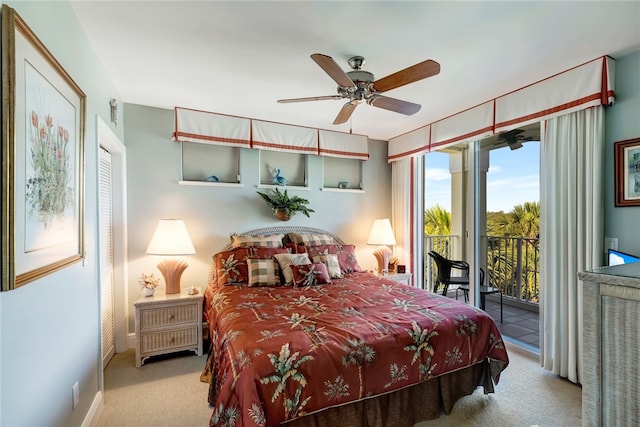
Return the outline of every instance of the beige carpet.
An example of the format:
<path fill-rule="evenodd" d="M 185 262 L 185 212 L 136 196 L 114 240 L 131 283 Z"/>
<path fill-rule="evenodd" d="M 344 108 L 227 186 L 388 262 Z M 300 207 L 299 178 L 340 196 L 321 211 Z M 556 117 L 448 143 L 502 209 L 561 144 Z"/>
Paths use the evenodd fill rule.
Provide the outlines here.
<path fill-rule="evenodd" d="M 105 371 L 104 411 L 99 421 L 98 427 L 195 426 L 207 426 L 212 411 L 206 401 L 208 386 L 198 380 L 207 356 L 197 357 L 191 353 L 149 361 L 141 368 L 135 368 L 134 351 L 130 350 L 115 356 Z M 419 422 L 415 427 L 449 426 L 498 427 L 506 426 L 511 427 L 568 427 L 581 425 L 581 388 L 541 369 L 536 359 L 513 346 L 509 346 L 510 365 L 503 373 L 495 394 L 484 395 L 480 389 L 457 402 L 452 413 L 431 421 Z"/>

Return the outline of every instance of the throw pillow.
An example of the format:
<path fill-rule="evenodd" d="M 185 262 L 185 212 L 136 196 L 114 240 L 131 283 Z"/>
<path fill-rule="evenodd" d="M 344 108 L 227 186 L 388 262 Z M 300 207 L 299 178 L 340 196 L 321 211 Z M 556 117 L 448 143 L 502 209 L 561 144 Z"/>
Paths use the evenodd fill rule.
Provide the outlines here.
<path fill-rule="evenodd" d="M 299 287 L 312 286 L 322 284 L 330 284 L 331 282 L 325 263 L 314 263 L 314 264 L 300 265 L 291 265 L 290 267 L 292 271 L 294 279 L 294 286 Z"/>
<path fill-rule="evenodd" d="M 278 264 L 272 259 L 248 259 L 248 267 L 249 275 L 248 284 L 250 287 L 257 286 L 278 286 L 281 284 Z"/>

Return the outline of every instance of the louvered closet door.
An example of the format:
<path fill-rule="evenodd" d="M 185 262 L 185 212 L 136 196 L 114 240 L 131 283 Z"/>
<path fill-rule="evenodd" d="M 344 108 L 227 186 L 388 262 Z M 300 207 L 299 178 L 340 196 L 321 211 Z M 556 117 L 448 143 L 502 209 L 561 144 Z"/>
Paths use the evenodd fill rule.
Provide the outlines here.
<path fill-rule="evenodd" d="M 112 179 L 111 154 L 100 147 L 99 188 L 99 218 L 100 248 L 100 277 L 102 337 L 102 344 L 103 368 L 107 365 L 114 353 L 115 347 L 114 293 L 113 252 L 112 196 Z"/>

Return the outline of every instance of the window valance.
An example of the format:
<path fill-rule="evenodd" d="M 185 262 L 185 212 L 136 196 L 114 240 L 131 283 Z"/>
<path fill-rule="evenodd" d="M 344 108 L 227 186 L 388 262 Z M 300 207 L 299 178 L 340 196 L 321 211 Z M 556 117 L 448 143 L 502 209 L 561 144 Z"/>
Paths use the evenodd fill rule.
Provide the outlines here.
<path fill-rule="evenodd" d="M 369 156 L 368 149 L 368 137 L 364 135 L 349 134 L 345 133 L 325 130 L 319 130 L 319 154 L 323 156 L 346 158 L 364 160 L 368 160 Z"/>
<path fill-rule="evenodd" d="M 264 121 L 209 112 L 179 107 L 175 106 L 173 140 L 180 142 L 193 142 L 227 146 L 328 156 L 364 160 L 368 160 L 368 136 L 291 125 L 274 122 Z"/>
<path fill-rule="evenodd" d="M 251 146 L 256 149 L 311 154 L 318 154 L 318 134 L 317 129 L 264 121 L 252 120 L 252 137 Z"/>
<path fill-rule="evenodd" d="M 431 127 L 428 125 L 397 137 L 389 141 L 388 148 L 388 158 L 389 162 L 395 161 L 403 158 L 417 156 L 429 151 L 429 146 Z"/>
<path fill-rule="evenodd" d="M 614 73 L 615 61 L 609 57 L 601 57 L 489 101 L 425 126 L 409 133 L 390 139 L 389 144 L 388 161 L 392 162 L 407 157 L 416 156 L 435 149 L 440 149 L 466 140 L 477 139 L 503 132 L 531 123 L 599 105 L 611 105 L 614 101 Z"/>
<path fill-rule="evenodd" d="M 176 106 L 174 116 L 174 131 L 172 137 L 174 141 L 206 143 L 217 145 L 232 146 L 250 148 L 250 129 L 251 121 L 245 118 L 237 117 L 178 107 Z"/>

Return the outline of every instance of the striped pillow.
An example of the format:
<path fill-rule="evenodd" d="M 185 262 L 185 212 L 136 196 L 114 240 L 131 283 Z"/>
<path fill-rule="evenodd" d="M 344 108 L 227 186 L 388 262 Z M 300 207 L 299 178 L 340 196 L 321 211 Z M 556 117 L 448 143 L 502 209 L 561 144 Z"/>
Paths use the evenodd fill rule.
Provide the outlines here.
<path fill-rule="evenodd" d="M 252 287 L 257 286 L 280 286 L 281 284 L 278 264 L 272 259 L 248 259 L 248 269 L 249 275 L 248 282 L 248 286 Z"/>
<path fill-rule="evenodd" d="M 233 234 L 231 237 L 231 242 L 232 248 L 247 247 L 255 246 L 260 247 L 282 247 L 284 234 L 276 234 L 264 236 L 256 236 L 242 235 Z"/>

